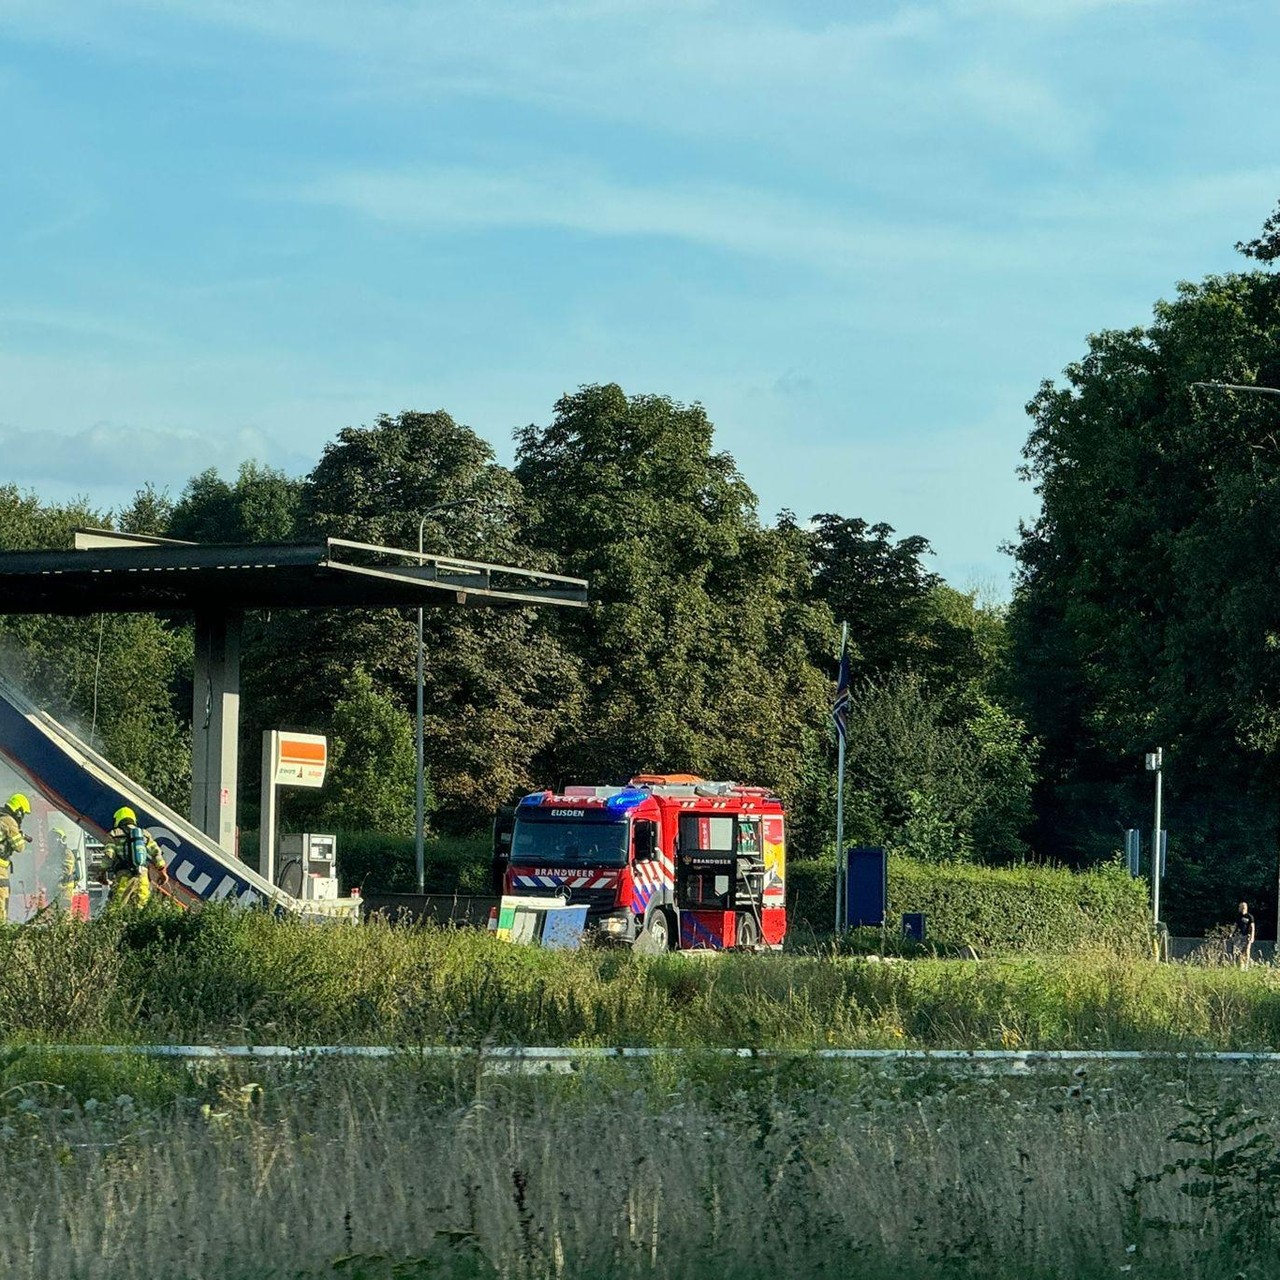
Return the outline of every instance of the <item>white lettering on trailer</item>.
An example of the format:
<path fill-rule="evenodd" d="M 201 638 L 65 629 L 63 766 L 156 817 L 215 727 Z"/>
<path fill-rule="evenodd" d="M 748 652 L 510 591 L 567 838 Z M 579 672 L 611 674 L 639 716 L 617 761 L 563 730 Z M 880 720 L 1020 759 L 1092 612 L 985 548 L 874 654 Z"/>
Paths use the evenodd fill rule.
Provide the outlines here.
<path fill-rule="evenodd" d="M 194 866 L 189 860 L 185 860 L 176 867 L 174 872 L 175 878 L 197 896 L 203 897 L 206 889 L 212 882 L 212 877 L 206 873 L 196 873 Z"/>
<path fill-rule="evenodd" d="M 251 888 L 237 890 L 237 881 L 229 875 L 225 876 L 211 895 L 206 892 L 212 883 L 212 876 L 207 873 L 197 872 L 192 862 L 188 858 L 175 865 L 172 873 L 176 879 L 198 897 L 205 898 L 210 901 L 221 901 L 232 898 L 238 905 L 247 907 L 255 905 L 260 901 L 259 895 Z"/>
<path fill-rule="evenodd" d="M 161 825 L 157 825 L 146 829 L 148 834 L 167 852 L 176 851 L 180 844 L 179 838 L 168 828 Z"/>

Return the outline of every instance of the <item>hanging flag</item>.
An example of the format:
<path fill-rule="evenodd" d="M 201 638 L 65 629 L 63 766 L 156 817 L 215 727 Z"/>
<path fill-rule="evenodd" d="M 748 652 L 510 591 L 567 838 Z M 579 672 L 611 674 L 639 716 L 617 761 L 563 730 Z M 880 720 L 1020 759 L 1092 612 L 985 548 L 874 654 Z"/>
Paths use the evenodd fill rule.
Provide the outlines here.
<path fill-rule="evenodd" d="M 847 722 L 850 698 L 849 658 L 847 640 L 847 629 L 842 635 L 842 647 L 837 684 L 833 702 L 832 714 L 841 744 L 847 740 Z"/>

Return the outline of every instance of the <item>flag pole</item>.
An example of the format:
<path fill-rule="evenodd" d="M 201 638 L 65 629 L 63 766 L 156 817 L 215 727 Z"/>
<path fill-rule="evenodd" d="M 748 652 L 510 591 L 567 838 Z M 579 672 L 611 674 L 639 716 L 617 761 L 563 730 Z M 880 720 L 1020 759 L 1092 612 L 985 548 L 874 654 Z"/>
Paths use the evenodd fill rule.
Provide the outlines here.
<path fill-rule="evenodd" d="M 842 623 L 840 673 L 837 687 L 835 716 L 838 742 L 836 819 L 835 933 L 838 938 L 841 931 L 844 917 L 843 818 L 845 755 L 848 694 L 848 623 Z"/>

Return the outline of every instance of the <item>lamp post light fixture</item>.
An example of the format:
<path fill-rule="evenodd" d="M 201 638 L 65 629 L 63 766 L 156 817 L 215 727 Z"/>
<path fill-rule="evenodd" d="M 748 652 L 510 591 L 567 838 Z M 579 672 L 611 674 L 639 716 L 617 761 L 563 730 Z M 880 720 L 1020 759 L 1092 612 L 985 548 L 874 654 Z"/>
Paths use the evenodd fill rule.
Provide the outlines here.
<path fill-rule="evenodd" d="M 1224 390 L 1280 397 L 1280 388 L 1269 387 L 1249 384 L 1238 384 L 1215 381 L 1198 381 L 1190 383 L 1192 387 Z"/>

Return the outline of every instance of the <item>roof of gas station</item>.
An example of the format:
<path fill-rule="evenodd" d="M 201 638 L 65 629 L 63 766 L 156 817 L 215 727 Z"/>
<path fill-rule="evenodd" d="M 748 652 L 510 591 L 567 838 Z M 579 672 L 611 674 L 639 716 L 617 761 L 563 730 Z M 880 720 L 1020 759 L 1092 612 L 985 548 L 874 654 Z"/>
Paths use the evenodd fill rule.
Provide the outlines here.
<path fill-rule="evenodd" d="M 81 615 L 103 612 L 228 612 L 247 609 L 386 608 L 581 606 L 587 603 L 587 581 L 578 578 L 332 538 L 308 543 L 222 545 L 186 543 L 87 529 L 76 534 L 75 550 L 0 552 L 0 613 Z"/>

